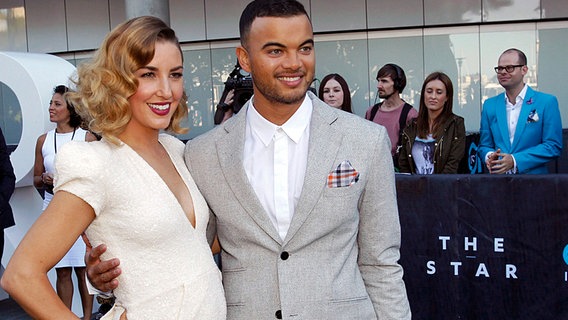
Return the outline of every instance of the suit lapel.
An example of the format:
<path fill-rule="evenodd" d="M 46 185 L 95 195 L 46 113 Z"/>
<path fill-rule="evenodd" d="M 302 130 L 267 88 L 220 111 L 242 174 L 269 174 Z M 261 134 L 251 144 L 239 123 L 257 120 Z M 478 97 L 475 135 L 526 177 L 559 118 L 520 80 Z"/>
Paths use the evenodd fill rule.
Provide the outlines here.
<path fill-rule="evenodd" d="M 527 120 L 531 110 L 534 109 L 534 90 L 527 86 L 527 90 L 524 98 L 523 103 L 515 131 L 515 133 L 512 147 L 511 152 L 513 152 L 518 144 L 523 134 L 524 129 L 525 129 L 527 124 Z"/>
<path fill-rule="evenodd" d="M 313 103 L 313 111 L 310 126 L 307 166 L 301 194 L 284 243 L 290 241 L 300 228 L 314 208 L 326 186 L 326 179 L 328 174 L 333 168 L 334 162 L 342 140 L 342 135 L 338 134 L 333 127 L 337 117 L 336 111 L 318 100 L 314 96 L 310 95 Z"/>
<path fill-rule="evenodd" d="M 511 148 L 511 143 L 510 143 L 508 126 L 507 115 L 507 107 L 506 100 L 507 98 L 505 93 L 502 93 L 498 101 L 499 105 L 496 109 L 496 116 L 499 128 L 504 141 L 503 142 L 507 147 L 509 149 L 501 151 L 508 153 Z"/>
<path fill-rule="evenodd" d="M 216 143 L 219 161 L 221 169 L 226 178 L 227 183 L 235 195 L 241 206 L 261 228 L 277 242 L 281 243 L 281 239 L 260 202 L 246 175 L 243 164 L 243 155 L 246 124 L 246 113 L 249 103 L 247 103 L 232 121 L 225 122 L 224 127 L 226 135 L 223 139 L 219 139 Z"/>

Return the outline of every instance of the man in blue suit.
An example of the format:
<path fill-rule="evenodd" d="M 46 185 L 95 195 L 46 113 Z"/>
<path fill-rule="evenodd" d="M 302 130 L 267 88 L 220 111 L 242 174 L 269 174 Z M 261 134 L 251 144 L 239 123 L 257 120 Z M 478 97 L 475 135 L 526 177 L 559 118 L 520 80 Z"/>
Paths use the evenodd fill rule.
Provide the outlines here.
<path fill-rule="evenodd" d="M 503 174 L 501 173 L 541 174 L 548 173 L 547 163 L 560 155 L 562 148 L 562 125 L 557 98 L 552 95 L 535 91 L 524 83 L 524 76 L 528 71 L 526 55 L 521 51 L 513 48 L 503 52 L 498 61 L 498 65 L 495 69 L 499 83 L 504 87 L 505 92 L 486 100 L 483 106 L 481 121 L 479 151 L 485 162 L 490 173 Z"/>

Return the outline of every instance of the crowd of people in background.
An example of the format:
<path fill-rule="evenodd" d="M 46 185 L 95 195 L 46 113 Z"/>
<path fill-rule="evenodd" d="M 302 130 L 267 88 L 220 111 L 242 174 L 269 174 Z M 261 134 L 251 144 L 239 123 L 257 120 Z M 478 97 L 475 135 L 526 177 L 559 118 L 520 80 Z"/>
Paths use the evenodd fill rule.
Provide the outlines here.
<path fill-rule="evenodd" d="M 459 171 L 461 163 L 466 157 L 466 134 L 464 118 L 453 113 L 453 83 L 448 75 L 440 71 L 434 72 L 427 76 L 423 83 L 418 110 L 400 97 L 406 86 L 406 76 L 403 68 L 394 63 L 387 63 L 377 71 L 377 98 L 381 100 L 367 109 L 364 118 L 385 127 L 389 135 L 394 172 L 414 174 L 447 174 L 466 173 Z M 489 99 L 484 103 L 480 131 L 479 154 L 487 172 L 495 174 L 510 173 L 548 173 L 547 163 L 560 156 L 562 148 L 562 127 L 557 100 L 554 96 L 536 92 L 524 83 L 524 76 L 528 71 L 526 56 L 520 49 L 509 48 L 499 58 L 499 66 L 495 68 L 499 82 L 507 92 Z M 323 76 L 317 91 L 319 99 L 332 107 L 346 112 L 353 113 L 351 94 L 348 83 L 344 77 L 336 73 Z M 230 90 L 218 105 L 215 117 L 215 124 L 223 123 L 234 115 L 231 109 L 234 90 Z M 544 108 L 531 108 L 532 101 L 534 92 L 539 103 L 535 105 Z M 526 128 L 530 131 L 539 130 L 534 134 L 525 133 L 525 125 L 535 122 Z M 505 119 L 502 113 L 495 113 L 495 106 L 500 110 L 506 110 Z M 499 127 L 509 132 L 508 137 L 503 137 Z M 523 116 L 528 118 L 527 122 L 519 121 L 521 110 Z M 547 116 L 539 122 L 539 114 Z M 521 161 L 520 170 L 517 166 L 517 161 Z M 514 141 L 517 130 L 519 134 Z"/>
<path fill-rule="evenodd" d="M 401 173 L 420 174 L 458 174 L 460 163 L 466 155 L 466 134 L 464 118 L 453 113 L 454 91 L 452 81 L 446 73 L 434 72 L 427 76 L 422 86 L 418 111 L 400 97 L 406 85 L 406 78 L 403 68 L 393 63 L 388 63 L 379 69 L 376 77 L 378 90 L 377 97 L 383 100 L 366 109 L 365 119 L 378 123 L 386 128 L 391 142 L 391 152 L 394 170 Z M 515 48 L 509 48 L 502 53 L 495 68 L 499 82 L 506 92 L 486 100 L 483 106 L 479 147 L 479 154 L 488 172 L 494 174 L 513 173 L 548 173 L 547 164 L 561 155 L 562 147 L 562 125 L 557 98 L 551 95 L 535 91 L 524 82 L 524 76 L 528 71 L 526 55 L 520 50 Z M 344 105 L 348 103 L 351 111 L 348 86 L 344 78 L 337 74 L 330 74 L 322 80 L 318 96 L 330 106 L 341 109 L 341 100 Z"/>
<path fill-rule="evenodd" d="M 0 284 L 35 318 L 71 317 L 72 269 L 76 271 L 86 319 L 93 304 L 85 282 L 85 257 L 88 279 L 98 293 L 113 291 L 116 301 L 107 318 L 191 319 L 319 318 L 334 319 L 412 318 L 400 264 L 400 227 L 397 210 L 394 172 L 413 174 L 456 174 L 466 151 L 465 119 L 453 112 L 454 86 L 445 72 L 431 72 L 422 83 L 418 111 L 400 97 L 407 84 L 404 69 L 395 63 L 386 63 L 376 75 L 379 102 L 367 108 L 364 118 L 353 114 L 349 84 L 339 73 L 325 75 L 315 95 L 309 91 L 316 69 L 312 26 L 303 5 L 294 0 L 252 1 L 243 11 L 239 24 L 241 44 L 235 51 L 240 64 L 254 78 L 254 94 L 239 113 L 230 111 L 234 98 L 233 90 L 220 102 L 217 128 L 184 144 L 161 131 L 185 132 L 181 125 L 188 112 L 183 84 L 183 57 L 175 32 L 157 17 L 138 17 L 118 25 L 105 39 L 93 60 L 79 67 L 76 93 L 57 85 L 50 103 L 50 119 L 57 127 L 37 139 L 34 170 L 34 186 L 45 191 L 44 211 L 14 253 Z M 494 70 L 505 92 L 483 103 L 479 151 L 489 173 L 547 173 L 546 164 L 562 151 L 562 126 L 556 97 L 533 90 L 522 80 L 528 69 L 525 54 L 516 48 L 503 51 Z M 0 153 L 2 164 L 2 200 L 9 199 L 14 187 L 13 171 L 6 161 L 5 143 L 0 130 Z M 1 204 L 1 230 L 14 224 L 5 202 Z M 56 267 L 57 291 L 53 291 L 45 273 Z M 211 254 L 221 252 L 223 282 Z M 74 261 L 66 261 L 76 245 L 80 247 Z M 85 232 L 88 246 L 78 237 Z M 103 137 L 99 142 L 88 129 Z M 90 127 L 84 130 L 82 115 Z M 111 74 L 114 81 L 102 81 Z"/>

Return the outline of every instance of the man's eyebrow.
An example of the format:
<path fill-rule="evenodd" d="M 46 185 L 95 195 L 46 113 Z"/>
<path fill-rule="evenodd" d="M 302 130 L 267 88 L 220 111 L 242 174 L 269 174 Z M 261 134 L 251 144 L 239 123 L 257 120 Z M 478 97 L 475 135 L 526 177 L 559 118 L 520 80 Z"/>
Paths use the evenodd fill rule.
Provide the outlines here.
<path fill-rule="evenodd" d="M 262 47 L 262 49 L 264 49 L 268 47 L 276 47 L 283 48 L 287 47 L 283 44 L 276 42 L 269 42 L 265 43 Z"/>
<path fill-rule="evenodd" d="M 309 44 L 310 45 L 314 45 L 314 41 L 313 39 L 309 39 L 305 41 L 299 46 L 302 47 Z"/>
<path fill-rule="evenodd" d="M 283 44 L 278 42 L 268 42 L 262 46 L 262 49 L 264 49 L 268 47 L 276 47 L 283 48 L 287 47 Z M 306 40 L 302 43 L 301 43 L 299 47 L 302 47 L 309 44 L 310 45 L 314 45 L 314 41 L 313 39 L 309 39 L 307 40 Z"/>

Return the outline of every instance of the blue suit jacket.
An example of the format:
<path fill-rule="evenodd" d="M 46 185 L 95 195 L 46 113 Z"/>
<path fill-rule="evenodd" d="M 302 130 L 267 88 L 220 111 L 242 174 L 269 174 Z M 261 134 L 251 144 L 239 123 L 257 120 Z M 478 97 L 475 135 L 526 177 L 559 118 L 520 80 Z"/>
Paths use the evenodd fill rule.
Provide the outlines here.
<path fill-rule="evenodd" d="M 556 157 L 560 156 L 562 148 L 562 125 L 557 98 L 552 95 L 536 91 L 528 87 L 520 114 L 512 145 L 509 139 L 505 98 L 505 93 L 500 94 L 485 101 L 483 108 L 481 120 L 479 152 L 482 160 L 487 154 L 500 148 L 502 152 L 512 154 L 515 159 L 519 173 L 543 174 L 548 172 L 546 164 Z"/>

